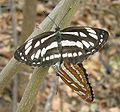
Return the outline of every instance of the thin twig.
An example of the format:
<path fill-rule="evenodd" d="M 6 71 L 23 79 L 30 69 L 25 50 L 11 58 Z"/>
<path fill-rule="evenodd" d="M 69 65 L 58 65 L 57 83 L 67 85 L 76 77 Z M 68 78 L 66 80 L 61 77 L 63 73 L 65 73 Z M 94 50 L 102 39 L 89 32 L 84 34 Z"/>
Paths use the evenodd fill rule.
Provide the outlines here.
<path fill-rule="evenodd" d="M 10 6 L 11 10 L 12 22 L 13 33 L 11 34 L 13 34 L 14 42 L 14 48 L 18 47 L 17 46 L 17 29 L 16 31 L 17 26 L 17 22 L 15 14 L 16 14 L 14 0 L 10 0 Z M 18 80 L 17 76 L 18 75 L 14 76 L 13 81 L 13 93 L 12 91 L 13 95 L 13 100 L 12 105 L 13 109 L 12 107 L 12 112 L 16 112 L 17 106 L 17 101 L 18 93 L 17 95 L 18 91 Z"/>
<path fill-rule="evenodd" d="M 58 76 L 54 76 L 51 86 L 51 88 L 48 96 L 47 99 L 45 107 L 44 112 L 50 112 L 53 98 L 55 94 L 57 89 L 58 79 L 59 77 Z"/>

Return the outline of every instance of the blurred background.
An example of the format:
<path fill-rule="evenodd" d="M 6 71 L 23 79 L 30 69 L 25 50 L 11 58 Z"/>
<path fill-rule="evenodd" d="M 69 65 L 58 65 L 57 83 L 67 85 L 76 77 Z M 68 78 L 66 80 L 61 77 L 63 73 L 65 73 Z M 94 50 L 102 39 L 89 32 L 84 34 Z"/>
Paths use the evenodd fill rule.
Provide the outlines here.
<path fill-rule="evenodd" d="M 41 86 L 38 95 L 36 96 L 36 100 L 31 111 L 32 112 L 120 112 L 120 48 L 120 0 L 81 0 L 80 6 L 73 18 L 71 25 L 88 26 L 102 28 L 108 31 L 110 35 L 107 44 L 97 53 L 92 56 L 87 60 L 83 63 L 89 75 L 89 79 L 93 88 L 95 96 L 95 101 L 91 104 L 87 104 L 82 101 L 77 94 L 72 91 L 63 81 L 59 79 L 58 85 L 55 79 L 56 75 L 51 72 L 48 74 Z M 0 72 L 4 68 L 11 58 L 17 46 L 18 45 L 22 44 L 33 31 L 36 26 L 41 23 L 44 19 L 52 10 L 57 4 L 60 0 L 0 0 Z M 0 95 L 0 112 L 15 112 L 16 106 L 20 100 L 22 96 L 26 86 L 32 73 L 32 68 L 28 68 L 28 69 L 17 74 L 17 75 L 9 84 Z"/>

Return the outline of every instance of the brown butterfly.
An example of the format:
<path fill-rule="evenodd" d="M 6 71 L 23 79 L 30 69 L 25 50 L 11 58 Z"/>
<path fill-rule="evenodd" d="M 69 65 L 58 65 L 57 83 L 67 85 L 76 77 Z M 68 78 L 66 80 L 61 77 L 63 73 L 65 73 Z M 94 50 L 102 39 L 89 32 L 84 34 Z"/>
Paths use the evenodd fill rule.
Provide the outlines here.
<path fill-rule="evenodd" d="M 89 103 L 93 102 L 94 98 L 94 96 L 93 91 L 88 79 L 88 74 L 87 74 L 85 69 L 81 63 L 75 64 L 73 64 L 64 62 L 61 64 L 59 64 L 55 66 L 57 75 L 60 76 L 61 79 L 73 90 L 85 101 Z"/>

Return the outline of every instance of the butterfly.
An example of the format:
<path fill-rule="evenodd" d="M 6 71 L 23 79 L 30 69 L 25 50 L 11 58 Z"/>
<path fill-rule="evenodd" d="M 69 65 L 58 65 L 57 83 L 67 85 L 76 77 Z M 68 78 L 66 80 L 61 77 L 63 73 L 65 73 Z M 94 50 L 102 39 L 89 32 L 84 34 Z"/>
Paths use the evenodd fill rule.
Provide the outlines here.
<path fill-rule="evenodd" d="M 81 98 L 83 100 L 89 103 L 93 102 L 94 98 L 94 94 L 91 86 L 88 79 L 88 73 L 87 75 L 86 70 L 81 63 L 75 64 L 68 63 L 64 62 L 61 62 L 63 63 L 59 65 L 58 63 L 54 65 L 54 67 L 56 71 L 57 76 L 59 76 L 66 84 L 67 85 L 78 94 Z"/>
<path fill-rule="evenodd" d="M 62 30 L 61 30 L 58 28 L 54 31 L 45 32 L 36 36 L 35 37 L 30 39 L 25 42 L 16 50 L 14 54 L 14 58 L 18 60 L 19 62 L 24 63 L 30 66 L 50 66 L 56 64 L 57 62 L 61 62 L 66 61 L 66 62 L 75 64 L 79 62 L 81 63 L 83 61 L 87 58 L 89 57 L 89 55 L 93 54 L 103 47 L 106 42 L 108 38 L 108 32 L 102 29 L 90 27 L 68 27 Z"/>

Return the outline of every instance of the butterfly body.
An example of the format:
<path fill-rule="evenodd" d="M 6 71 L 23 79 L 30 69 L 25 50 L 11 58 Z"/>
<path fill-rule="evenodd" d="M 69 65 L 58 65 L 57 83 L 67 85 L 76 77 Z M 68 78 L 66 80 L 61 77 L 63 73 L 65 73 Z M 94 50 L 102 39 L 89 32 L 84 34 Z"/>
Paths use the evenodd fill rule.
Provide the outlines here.
<path fill-rule="evenodd" d="M 96 52 L 106 43 L 108 36 L 108 32 L 107 32 L 104 30 L 96 28 L 86 27 L 69 27 L 62 30 L 58 29 L 54 32 L 55 31 L 46 32 L 36 36 L 37 37 L 32 38 L 27 41 L 21 46 L 17 49 L 14 55 L 15 59 L 16 59 L 21 62 L 31 66 L 49 66 L 53 65 L 59 61 L 64 61 L 72 63 L 82 62 L 85 59 L 90 55 L 95 53 Z"/>

